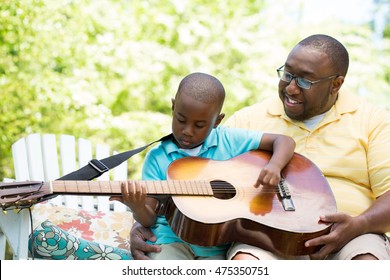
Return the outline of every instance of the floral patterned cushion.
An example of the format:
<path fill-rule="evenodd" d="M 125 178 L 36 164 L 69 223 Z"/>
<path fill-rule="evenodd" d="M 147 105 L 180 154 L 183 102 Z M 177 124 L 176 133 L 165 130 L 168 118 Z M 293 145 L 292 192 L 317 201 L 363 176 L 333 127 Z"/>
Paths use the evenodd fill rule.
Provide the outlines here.
<path fill-rule="evenodd" d="M 73 236 L 66 231 L 55 225 L 49 221 L 44 221 L 39 227 L 34 230 L 33 237 L 29 239 L 30 256 L 34 258 L 57 260 L 132 260 L 131 253 L 127 250 L 116 247 L 109 246 L 100 243 L 88 241 L 84 239 Z"/>
<path fill-rule="evenodd" d="M 106 213 L 99 211 L 88 211 L 72 209 L 60 206 L 56 206 L 48 202 L 36 204 L 33 209 L 34 249 L 38 251 L 36 257 L 41 257 L 59 259 L 80 259 L 80 253 L 75 255 L 70 251 L 80 252 L 82 246 L 84 251 L 91 251 L 83 257 L 89 259 L 93 256 L 99 259 L 99 250 L 103 252 L 100 257 L 108 252 L 123 250 L 121 259 L 126 258 L 123 254 L 128 254 L 127 259 L 132 258 L 129 254 L 130 248 L 129 234 L 134 220 L 130 212 L 112 212 Z M 57 236 L 51 240 L 52 244 L 56 239 L 54 246 L 61 247 L 60 242 L 67 242 L 68 246 L 77 244 L 79 251 L 74 247 L 66 253 L 54 252 L 52 247 L 48 248 L 46 243 L 43 240 L 49 236 Z M 111 255 L 114 259 L 119 257 Z M 46 250 L 52 250 L 50 253 Z M 101 250 L 109 250 L 105 252 Z"/>

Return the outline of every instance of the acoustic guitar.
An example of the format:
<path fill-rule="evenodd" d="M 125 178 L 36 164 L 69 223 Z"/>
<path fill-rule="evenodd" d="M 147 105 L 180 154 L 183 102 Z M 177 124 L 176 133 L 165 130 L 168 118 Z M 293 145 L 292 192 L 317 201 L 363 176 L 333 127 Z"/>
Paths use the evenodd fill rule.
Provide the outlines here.
<path fill-rule="evenodd" d="M 166 181 L 142 181 L 149 195 L 160 199 L 160 213 L 165 215 L 174 232 L 185 241 L 202 246 L 212 246 L 236 241 L 257 246 L 276 253 L 287 255 L 304 255 L 316 252 L 320 247 L 304 247 L 305 241 L 329 233 L 332 224 L 319 223 L 319 215 L 336 213 L 336 203 L 328 182 L 315 164 L 305 157 L 297 153 L 282 171 L 282 180 L 276 188 L 261 186 L 255 189 L 254 185 L 262 168 L 270 159 L 271 153 L 263 151 L 251 151 L 228 160 L 220 161 L 196 157 L 187 157 L 176 160 L 169 166 Z M 104 195 L 121 195 L 121 181 L 52 181 L 48 182 L 26 181 L 27 182 L 0 183 L 0 207 L 4 209 L 29 207 L 34 204 L 58 195 L 72 194 L 97 196 Z"/>

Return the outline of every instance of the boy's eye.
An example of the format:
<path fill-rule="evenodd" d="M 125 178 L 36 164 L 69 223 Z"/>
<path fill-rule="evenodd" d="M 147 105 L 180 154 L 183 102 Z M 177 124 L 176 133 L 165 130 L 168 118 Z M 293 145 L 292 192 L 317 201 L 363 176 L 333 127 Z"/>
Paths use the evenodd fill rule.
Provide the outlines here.
<path fill-rule="evenodd" d="M 180 118 L 176 118 L 179 123 L 184 123 L 185 121 L 185 120 Z"/>
<path fill-rule="evenodd" d="M 195 125 L 197 128 L 201 128 L 200 129 L 205 127 L 205 125 L 201 124 L 197 124 Z"/>

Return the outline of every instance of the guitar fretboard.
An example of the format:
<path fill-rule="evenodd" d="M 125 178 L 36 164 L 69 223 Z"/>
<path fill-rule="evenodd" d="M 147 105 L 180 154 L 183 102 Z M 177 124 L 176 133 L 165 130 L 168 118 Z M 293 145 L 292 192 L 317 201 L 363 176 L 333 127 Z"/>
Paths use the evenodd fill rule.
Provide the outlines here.
<path fill-rule="evenodd" d="M 138 181 L 145 186 L 148 194 L 153 195 L 163 194 L 176 195 L 194 195 L 201 196 L 205 195 L 208 196 L 213 195 L 213 191 L 210 182 L 199 180 L 200 181 L 192 180 L 178 180 L 156 181 L 149 181 Z M 64 194 L 107 195 L 121 195 L 121 181 L 50 181 L 52 193 L 59 194 Z"/>

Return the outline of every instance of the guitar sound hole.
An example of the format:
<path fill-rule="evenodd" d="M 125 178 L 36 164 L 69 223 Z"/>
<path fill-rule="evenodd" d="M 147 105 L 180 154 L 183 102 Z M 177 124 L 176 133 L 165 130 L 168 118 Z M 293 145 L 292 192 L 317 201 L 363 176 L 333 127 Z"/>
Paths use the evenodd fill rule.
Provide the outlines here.
<path fill-rule="evenodd" d="M 233 198 L 236 194 L 236 190 L 235 190 L 234 186 L 229 183 L 225 181 L 219 180 L 214 180 L 210 182 L 210 183 L 213 190 L 214 196 L 215 197 L 219 199 L 229 199 Z"/>

